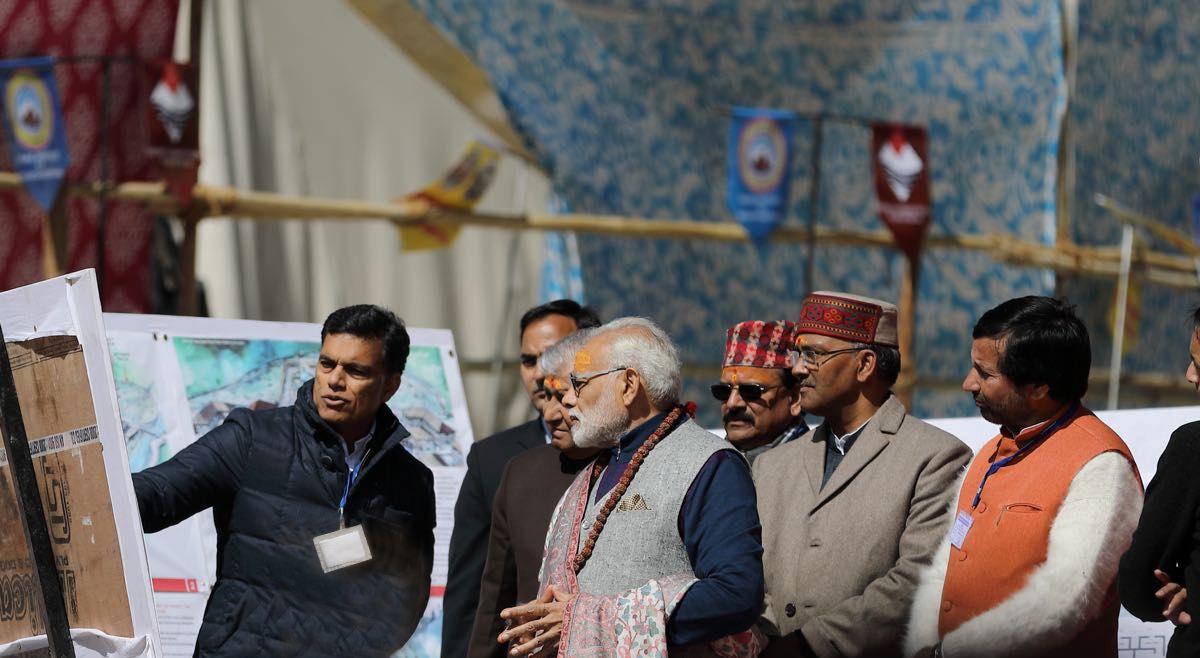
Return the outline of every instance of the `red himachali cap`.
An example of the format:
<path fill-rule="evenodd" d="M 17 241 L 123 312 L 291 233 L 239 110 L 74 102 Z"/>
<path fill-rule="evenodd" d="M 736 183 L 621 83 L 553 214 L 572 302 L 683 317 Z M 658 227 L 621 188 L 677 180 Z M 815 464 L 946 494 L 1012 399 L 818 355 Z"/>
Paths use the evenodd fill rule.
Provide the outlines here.
<path fill-rule="evenodd" d="M 768 368 L 790 368 L 790 363 L 787 352 L 793 346 L 795 323 L 786 320 L 772 321 L 753 320 L 741 322 L 728 329 L 723 367 L 734 366 L 746 366 Z"/>
<path fill-rule="evenodd" d="M 895 305 L 876 299 L 841 292 L 819 291 L 808 295 L 803 302 L 796 328 L 796 334 L 810 333 L 828 336 L 854 342 L 898 348 L 897 309 Z"/>

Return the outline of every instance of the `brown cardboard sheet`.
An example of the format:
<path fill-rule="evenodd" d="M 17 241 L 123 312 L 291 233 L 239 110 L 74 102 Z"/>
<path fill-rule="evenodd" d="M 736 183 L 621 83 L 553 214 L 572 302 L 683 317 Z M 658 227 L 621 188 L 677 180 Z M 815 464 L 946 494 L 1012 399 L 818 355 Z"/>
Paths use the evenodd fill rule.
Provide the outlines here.
<path fill-rule="evenodd" d="M 73 336 L 50 336 L 7 345 L 34 466 L 70 622 L 73 628 L 95 628 L 113 636 L 132 637 L 133 627 L 103 454 L 82 349 Z M 5 459 L 0 467 L 0 644 L 45 632 L 32 566 L 16 503 L 11 468 Z"/>

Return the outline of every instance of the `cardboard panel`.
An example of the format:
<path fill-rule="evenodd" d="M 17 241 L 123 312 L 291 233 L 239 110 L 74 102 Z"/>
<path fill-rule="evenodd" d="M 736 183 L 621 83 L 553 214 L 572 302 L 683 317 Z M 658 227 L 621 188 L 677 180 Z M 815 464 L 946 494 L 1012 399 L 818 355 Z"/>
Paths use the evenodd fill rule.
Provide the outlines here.
<path fill-rule="evenodd" d="M 111 635 L 130 637 L 134 632 L 108 481 L 83 352 L 74 336 L 51 336 L 7 344 L 46 519 L 52 541 L 71 627 L 95 628 Z M 0 643 L 44 633 L 44 622 L 39 611 L 40 593 L 36 591 L 24 534 L 20 529 L 11 470 L 5 459 L 0 466 L 0 585 Z"/>

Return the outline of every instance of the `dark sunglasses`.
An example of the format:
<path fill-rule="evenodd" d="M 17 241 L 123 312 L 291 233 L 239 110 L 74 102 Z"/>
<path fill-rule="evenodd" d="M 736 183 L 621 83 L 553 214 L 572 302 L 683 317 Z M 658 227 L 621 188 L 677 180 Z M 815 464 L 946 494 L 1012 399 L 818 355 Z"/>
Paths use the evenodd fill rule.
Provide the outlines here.
<path fill-rule="evenodd" d="M 755 402 L 761 400 L 766 391 L 776 388 L 778 386 L 764 386 L 759 384 L 749 383 L 744 383 L 735 385 L 723 383 L 719 383 L 711 385 L 710 389 L 714 398 L 721 402 L 726 402 L 730 397 L 734 388 L 736 388 L 740 397 L 747 402 Z"/>

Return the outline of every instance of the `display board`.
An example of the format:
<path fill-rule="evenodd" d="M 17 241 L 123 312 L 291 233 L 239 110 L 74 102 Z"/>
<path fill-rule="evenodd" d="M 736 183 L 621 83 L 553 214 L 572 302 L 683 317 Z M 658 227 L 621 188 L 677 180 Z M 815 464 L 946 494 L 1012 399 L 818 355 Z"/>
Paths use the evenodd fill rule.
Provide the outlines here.
<path fill-rule="evenodd" d="M 259 409 L 291 405 L 301 384 L 313 376 L 320 345 L 320 325 L 162 316 L 107 314 L 105 319 L 115 381 L 130 464 L 135 472 L 162 462 L 222 422 L 233 408 Z M 453 527 L 453 508 L 465 470 L 465 457 L 473 440 L 453 337 L 449 330 L 410 329 L 411 350 L 399 390 L 388 404 L 411 434 L 403 444 L 434 472 L 438 512 L 431 600 L 416 633 L 398 655 L 414 658 L 435 657 L 440 654 L 441 600 L 445 585 L 449 540 Z M 155 598 L 166 656 L 191 657 L 207 597 L 215 578 L 216 535 L 210 512 L 205 512 L 162 532 L 146 535 Z"/>
<path fill-rule="evenodd" d="M 0 293 L 0 316 L 18 398 L 67 613 L 78 655 L 91 655 L 102 646 L 119 647 L 125 656 L 161 656 L 140 524 L 116 403 L 94 273 L 89 270 Z M 0 447 L 0 654 L 46 647 L 46 629 L 30 555 L 17 506 L 12 469 Z"/>

